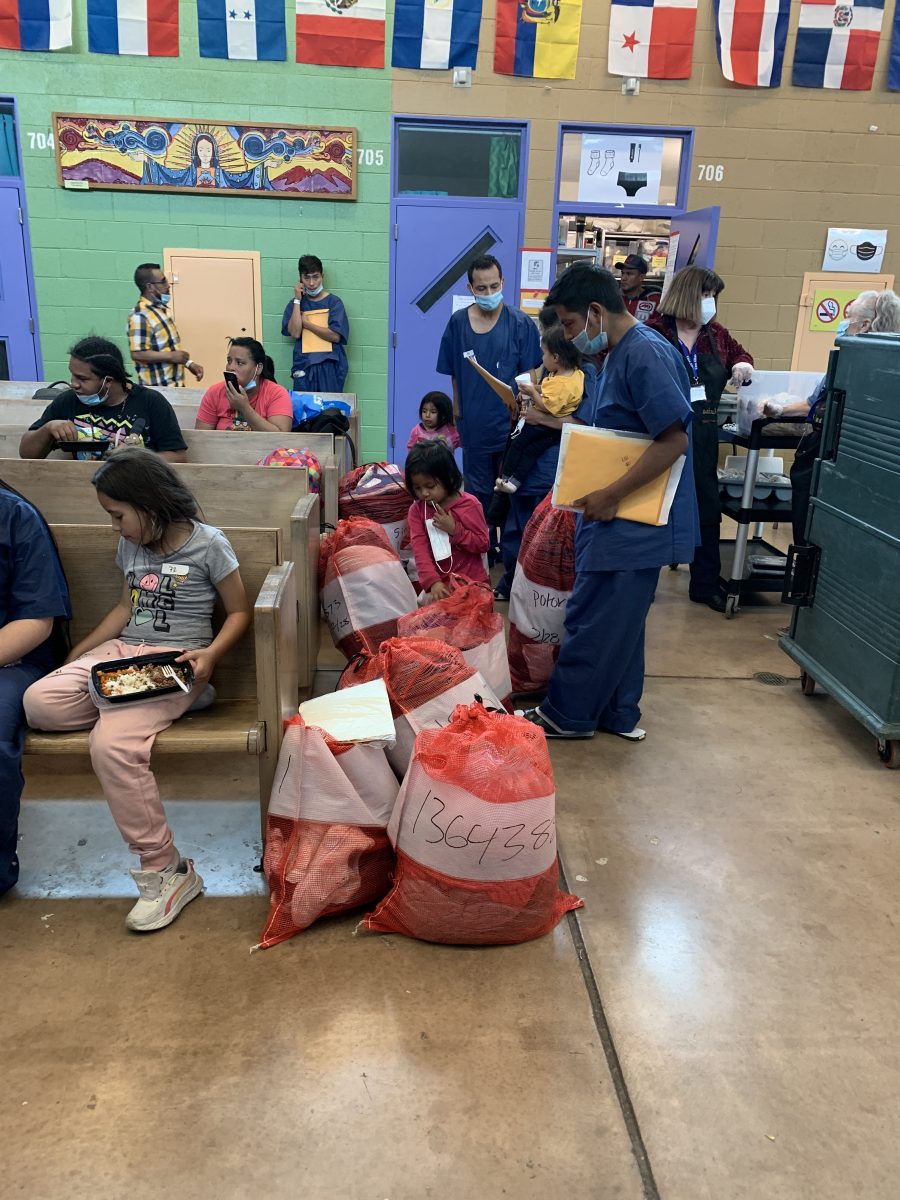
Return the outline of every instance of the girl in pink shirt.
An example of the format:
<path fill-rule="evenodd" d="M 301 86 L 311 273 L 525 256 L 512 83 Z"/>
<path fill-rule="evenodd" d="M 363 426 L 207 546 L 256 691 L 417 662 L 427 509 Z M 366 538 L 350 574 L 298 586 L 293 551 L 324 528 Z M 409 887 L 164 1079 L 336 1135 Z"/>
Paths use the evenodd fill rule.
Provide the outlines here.
<path fill-rule="evenodd" d="M 275 382 L 274 365 L 261 343 L 249 336 L 230 339 L 226 363 L 225 379 L 207 389 L 200 403 L 194 428 L 266 432 L 290 432 L 293 422 L 293 406 L 289 392 Z"/>
<path fill-rule="evenodd" d="M 419 441 L 443 438 L 453 450 L 459 447 L 459 436 L 453 418 L 452 401 L 446 393 L 439 391 L 431 391 L 424 396 L 420 404 L 419 413 L 420 420 L 412 430 L 407 445 L 407 451 L 411 450 Z"/>
<path fill-rule="evenodd" d="M 452 572 L 474 582 L 490 584 L 484 558 L 489 546 L 489 533 L 481 502 L 462 490 L 462 476 L 448 445 L 442 441 L 425 440 L 416 444 L 407 456 L 405 470 L 407 488 L 415 498 L 408 512 L 410 538 L 421 588 L 435 601 L 450 595 L 450 590 L 444 578 Z"/>

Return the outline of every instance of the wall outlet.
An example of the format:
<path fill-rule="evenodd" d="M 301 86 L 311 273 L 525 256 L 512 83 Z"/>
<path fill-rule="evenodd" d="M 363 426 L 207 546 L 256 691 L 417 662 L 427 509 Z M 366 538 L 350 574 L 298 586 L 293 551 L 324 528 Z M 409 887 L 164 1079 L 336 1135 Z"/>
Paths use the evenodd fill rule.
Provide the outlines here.
<path fill-rule="evenodd" d="M 471 67 L 465 66 L 463 67 L 453 67 L 452 86 L 456 88 L 472 88 L 472 71 Z"/>
<path fill-rule="evenodd" d="M 624 77 L 622 83 L 622 95 L 637 95 L 640 91 L 640 81 L 638 77 Z"/>

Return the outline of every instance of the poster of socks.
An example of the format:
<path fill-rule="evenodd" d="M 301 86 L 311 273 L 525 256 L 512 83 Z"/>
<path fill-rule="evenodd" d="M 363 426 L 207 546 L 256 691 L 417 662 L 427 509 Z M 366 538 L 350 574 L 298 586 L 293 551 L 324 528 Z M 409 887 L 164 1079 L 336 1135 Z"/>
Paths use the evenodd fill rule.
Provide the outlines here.
<path fill-rule="evenodd" d="M 582 138 L 578 193 L 578 202 L 596 202 L 621 205 L 655 205 L 659 203 L 660 183 L 664 138 L 601 134 L 592 135 L 585 134 Z"/>

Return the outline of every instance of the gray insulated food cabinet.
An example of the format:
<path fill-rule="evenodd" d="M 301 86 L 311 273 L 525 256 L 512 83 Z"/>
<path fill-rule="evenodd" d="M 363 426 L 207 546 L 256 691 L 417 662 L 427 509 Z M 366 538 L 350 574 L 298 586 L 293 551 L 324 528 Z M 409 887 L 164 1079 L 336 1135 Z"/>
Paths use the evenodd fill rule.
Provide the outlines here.
<path fill-rule="evenodd" d="M 878 755 L 885 766 L 900 767 L 900 336 L 891 333 L 840 337 L 829 361 L 825 418 L 820 453 L 812 474 L 810 510 L 806 533 L 808 546 L 791 548 L 784 598 L 796 606 L 788 634 L 779 644 L 801 668 L 803 690 L 810 695 L 818 683 L 875 736 Z"/>

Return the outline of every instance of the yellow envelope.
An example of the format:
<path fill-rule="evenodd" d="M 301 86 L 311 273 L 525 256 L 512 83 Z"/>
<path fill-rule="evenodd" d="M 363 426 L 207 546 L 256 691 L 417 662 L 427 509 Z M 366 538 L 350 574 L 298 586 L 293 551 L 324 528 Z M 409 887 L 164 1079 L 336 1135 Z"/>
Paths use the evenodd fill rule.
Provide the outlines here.
<path fill-rule="evenodd" d="M 304 328 L 301 337 L 301 349 L 304 354 L 311 353 L 327 352 L 333 349 L 332 343 L 322 338 L 309 329 Z M 329 309 L 306 310 L 303 315 L 312 322 L 324 328 L 328 328 Z"/>
<path fill-rule="evenodd" d="M 573 502 L 594 491 L 606 488 L 619 479 L 634 465 L 652 442 L 651 438 L 640 435 L 567 423 L 563 428 L 557 472 L 551 500 L 555 507 L 574 508 Z M 619 506 L 616 517 L 656 526 L 666 525 L 686 458 L 682 455 L 668 471 L 625 498 Z"/>
<path fill-rule="evenodd" d="M 473 351 L 467 351 L 463 356 L 496 394 L 508 404 L 515 403 L 516 394 L 508 384 L 494 376 L 485 368 L 477 362 Z"/>

